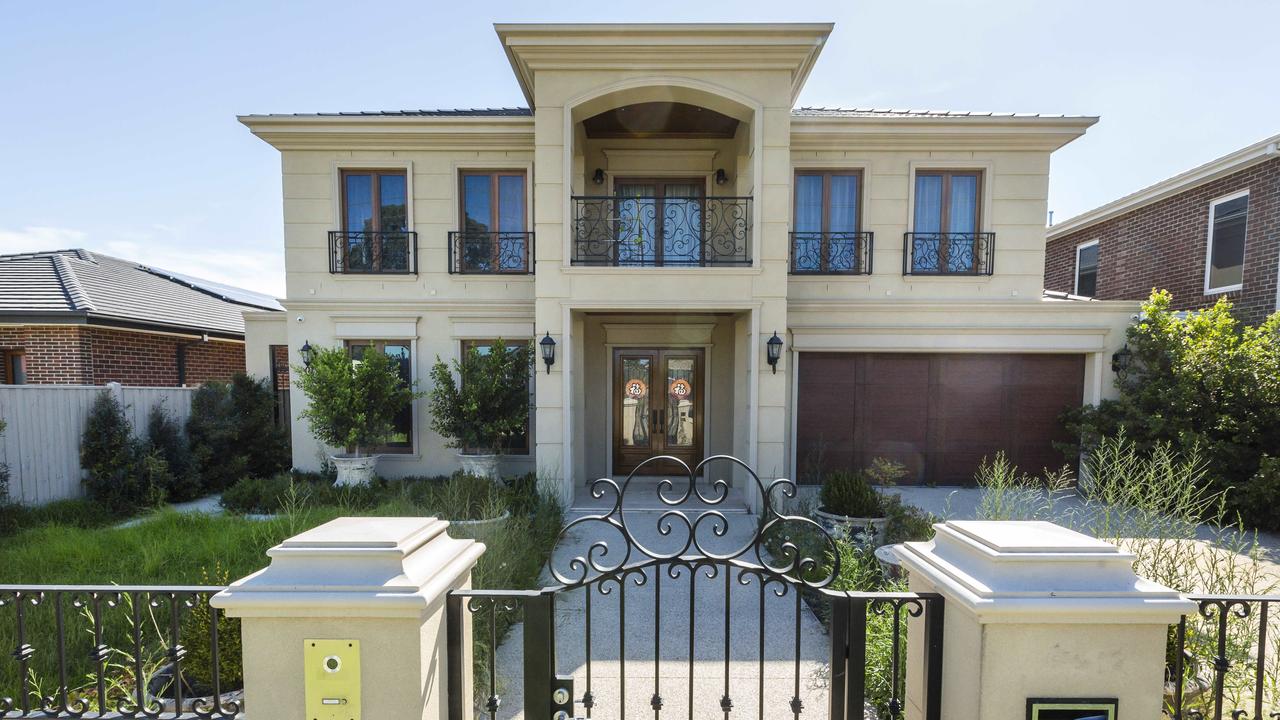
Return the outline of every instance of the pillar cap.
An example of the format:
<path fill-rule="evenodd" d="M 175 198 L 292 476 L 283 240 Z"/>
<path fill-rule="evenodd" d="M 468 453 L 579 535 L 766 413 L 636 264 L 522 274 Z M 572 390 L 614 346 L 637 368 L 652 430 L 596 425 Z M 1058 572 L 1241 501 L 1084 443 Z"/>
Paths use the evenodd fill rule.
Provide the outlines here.
<path fill-rule="evenodd" d="M 1110 543 L 1046 521 L 949 521 L 935 525 L 936 537 L 930 542 L 908 542 L 894 548 L 905 568 L 929 583 L 946 597 L 949 609 L 954 603 L 978 616 L 981 622 L 1090 623 L 1172 623 L 1196 607 L 1176 591 L 1137 576 L 1133 570 L 1134 555 Z"/>
<path fill-rule="evenodd" d="M 446 532 L 449 522 L 433 518 L 411 517 L 345 517 L 332 520 L 288 539 L 267 551 L 271 565 L 235 582 L 211 599 L 211 605 L 225 609 L 230 616 L 305 617 L 366 617 L 417 616 L 436 601 L 473 567 L 485 548 L 475 540 L 450 538 Z"/>

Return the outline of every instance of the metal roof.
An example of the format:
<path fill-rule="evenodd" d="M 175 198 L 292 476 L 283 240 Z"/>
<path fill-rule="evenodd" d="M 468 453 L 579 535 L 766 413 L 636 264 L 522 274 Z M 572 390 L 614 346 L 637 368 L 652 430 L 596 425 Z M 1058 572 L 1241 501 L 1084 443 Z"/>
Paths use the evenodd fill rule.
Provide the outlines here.
<path fill-rule="evenodd" d="M 794 117 L 852 117 L 897 118 L 1046 118 L 1052 119 L 1081 118 L 1086 116 L 1027 113 L 945 110 L 804 107 L 791 110 Z M 532 117 L 532 110 L 524 107 L 504 107 L 500 108 L 479 108 L 396 110 L 300 113 L 249 115 L 245 117 L 452 117 L 457 118 Z"/>
<path fill-rule="evenodd" d="M 9 317 L 31 315 L 54 318 L 59 316 L 97 318 L 193 331 L 244 335 L 244 322 L 241 313 L 246 310 L 279 311 L 284 310 L 275 299 L 268 296 L 80 249 L 0 255 L 0 314 Z"/>
<path fill-rule="evenodd" d="M 803 107 L 791 110 L 794 117 L 859 117 L 904 118 L 926 117 L 931 118 L 1040 118 L 1057 119 L 1078 118 L 1083 119 L 1087 116 L 1052 114 L 975 111 L 903 109 Z"/>

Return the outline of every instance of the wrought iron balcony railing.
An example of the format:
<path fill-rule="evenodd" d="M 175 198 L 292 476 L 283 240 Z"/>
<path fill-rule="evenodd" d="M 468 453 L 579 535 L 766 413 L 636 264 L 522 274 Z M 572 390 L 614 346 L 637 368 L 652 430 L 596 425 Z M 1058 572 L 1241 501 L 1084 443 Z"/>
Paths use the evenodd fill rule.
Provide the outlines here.
<path fill-rule="evenodd" d="M 534 232 L 484 232 L 467 230 L 449 232 L 449 274 L 533 274 L 532 262 L 534 239 Z"/>
<path fill-rule="evenodd" d="M 849 275 L 869 275 L 872 271 L 873 232 L 791 232 L 791 256 L 790 273 L 800 275 L 834 274 Z"/>
<path fill-rule="evenodd" d="M 571 263 L 575 265 L 643 267 L 674 266 L 742 266 L 751 264 L 751 197 L 654 197 L 574 196 Z"/>
<path fill-rule="evenodd" d="M 903 275 L 914 275 L 951 276 L 956 275 L 982 276 L 993 275 L 995 232 L 909 232 L 904 234 Z"/>
<path fill-rule="evenodd" d="M 417 274 L 417 233 L 412 231 L 329 231 L 329 252 L 330 272 L 336 274 Z"/>

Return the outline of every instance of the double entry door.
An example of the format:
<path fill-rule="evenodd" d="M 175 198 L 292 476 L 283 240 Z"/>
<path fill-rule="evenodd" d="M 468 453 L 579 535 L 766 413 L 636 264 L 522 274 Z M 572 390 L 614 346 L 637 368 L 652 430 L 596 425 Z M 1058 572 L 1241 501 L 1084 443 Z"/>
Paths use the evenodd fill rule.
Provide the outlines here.
<path fill-rule="evenodd" d="M 705 395 L 704 366 L 704 350 L 695 348 L 619 348 L 613 352 L 613 471 L 615 475 L 626 475 L 647 458 L 657 455 L 674 456 L 692 467 L 702 460 Z M 643 474 L 664 474 L 681 472 L 677 463 L 646 464 Z"/>
<path fill-rule="evenodd" d="M 617 262 L 621 265 L 663 266 L 669 265 L 689 266 L 702 264 L 704 181 L 696 178 L 655 180 L 627 178 L 615 181 L 618 227 Z"/>

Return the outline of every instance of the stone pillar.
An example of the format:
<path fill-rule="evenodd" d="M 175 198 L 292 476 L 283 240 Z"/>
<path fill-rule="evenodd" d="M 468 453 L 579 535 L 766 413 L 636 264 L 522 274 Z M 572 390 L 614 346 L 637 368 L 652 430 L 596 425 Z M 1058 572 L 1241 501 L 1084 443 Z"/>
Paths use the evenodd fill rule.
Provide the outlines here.
<path fill-rule="evenodd" d="M 213 597 L 210 604 L 224 609 L 229 616 L 241 618 L 247 717 L 256 719 L 305 720 L 304 640 L 359 640 L 361 717 L 442 720 L 448 716 L 449 653 L 447 643 L 445 595 L 449 590 L 469 587 L 471 571 L 485 547 L 473 540 L 453 539 L 445 533 L 448 523 L 435 518 L 338 518 L 289 539 L 267 551 L 271 565 L 236 582 Z M 469 642 L 463 642 L 462 665 L 469 675 L 471 659 Z M 461 638 L 470 639 L 464 612 Z M 469 696 L 460 706 L 471 709 Z"/>
<path fill-rule="evenodd" d="M 1132 555 L 1107 542 L 1043 521 L 952 521 L 936 525 L 937 536 L 932 541 L 907 543 L 896 547 L 914 592 L 940 593 L 945 599 L 941 704 L 942 720 L 1024 720 L 1029 698 L 1116 698 L 1122 718 L 1160 718 L 1167 630 L 1181 615 L 1194 611 L 1194 605 L 1174 591 L 1134 575 Z M 909 627 L 906 718 L 925 719 L 925 656 L 923 619 L 912 619 Z"/>

